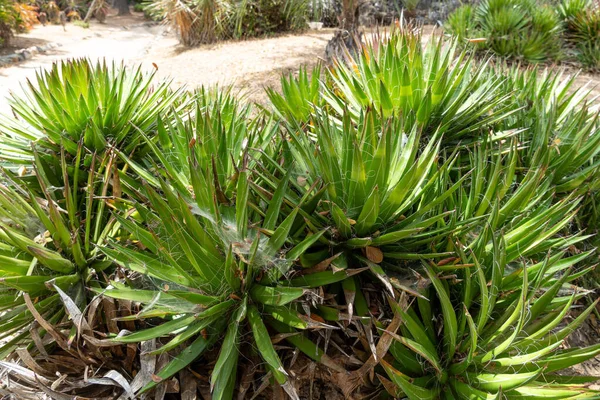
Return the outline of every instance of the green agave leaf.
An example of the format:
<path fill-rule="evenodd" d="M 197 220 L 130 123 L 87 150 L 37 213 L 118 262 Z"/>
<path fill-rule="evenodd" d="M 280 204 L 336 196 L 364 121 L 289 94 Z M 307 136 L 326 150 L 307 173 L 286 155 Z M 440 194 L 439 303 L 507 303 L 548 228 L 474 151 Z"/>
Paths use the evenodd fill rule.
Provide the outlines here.
<path fill-rule="evenodd" d="M 358 268 L 356 269 L 351 269 L 334 272 L 332 271 L 326 271 L 309 274 L 296 278 L 292 279 L 287 282 L 290 286 L 313 288 L 338 282 L 360 273 L 368 269 L 369 268 Z"/>
<path fill-rule="evenodd" d="M 215 296 L 210 296 L 202 294 L 192 292 L 177 290 L 168 290 L 167 294 L 187 301 L 191 303 L 201 305 L 207 307 L 214 305 L 221 300 Z"/>
<path fill-rule="evenodd" d="M 68 274 L 74 272 L 75 268 L 72 262 L 65 258 L 59 253 L 45 248 L 39 245 L 25 237 L 4 226 L 0 226 L 0 228 L 14 245 L 27 252 L 38 259 L 43 264 L 49 268 L 59 273 Z"/>
<path fill-rule="evenodd" d="M 411 378 L 394 369 L 391 365 L 384 360 L 381 360 L 381 363 L 390 378 L 406 395 L 411 400 L 435 400 L 439 398 L 440 393 L 439 389 L 428 389 L 411 383 Z"/>
<path fill-rule="evenodd" d="M 486 393 L 473 387 L 466 383 L 460 381 L 456 379 L 450 379 L 450 383 L 452 387 L 457 394 L 459 399 L 480 400 L 494 400 L 498 398 L 495 394 Z"/>
<path fill-rule="evenodd" d="M 333 220 L 341 236 L 345 239 L 349 238 L 352 234 L 352 228 L 348 218 L 339 206 L 335 203 L 331 203 L 330 208 L 331 206 L 331 212 Z"/>
<path fill-rule="evenodd" d="M 246 318 L 247 310 L 247 303 L 244 299 L 237 309 L 229 322 L 229 326 L 221 347 L 221 350 L 211 376 L 211 389 L 214 399 L 222 399 L 226 400 L 231 398 L 233 393 L 235 382 L 238 358 L 239 356 L 239 327 L 242 320 Z"/>
<path fill-rule="evenodd" d="M 101 248 L 102 252 L 116 262 L 131 270 L 152 276 L 165 281 L 175 283 L 182 286 L 195 287 L 195 282 L 190 278 L 190 274 L 177 265 L 163 263 L 155 257 L 140 253 L 119 245 L 113 244 L 111 248 Z"/>
<path fill-rule="evenodd" d="M 284 384 L 287 380 L 287 373 L 284 369 L 282 364 L 271 342 L 271 338 L 263 322 L 259 312 L 255 306 L 250 305 L 248 308 L 248 320 L 251 326 L 258 349 L 261 356 L 268 364 L 273 373 L 275 378 L 279 384 Z"/>
<path fill-rule="evenodd" d="M 512 366 L 523 365 L 531 362 L 552 352 L 558 348 L 564 342 L 560 341 L 552 345 L 537 351 L 522 355 L 508 357 L 502 358 L 495 358 L 493 361 L 494 364 L 504 367 L 508 366 Z"/>
<path fill-rule="evenodd" d="M 254 284 L 250 290 L 250 294 L 253 300 L 260 303 L 273 306 L 282 306 L 296 300 L 304 294 L 304 289 L 298 288 L 277 286 L 275 287 L 259 285 L 260 284 Z"/>
<path fill-rule="evenodd" d="M 55 285 L 64 290 L 77 283 L 80 282 L 80 276 L 76 275 L 68 275 L 55 277 L 43 276 L 30 276 L 8 277 L 0 278 L 0 286 L 5 286 L 29 293 L 38 293 L 48 291 L 50 285 Z"/>
<path fill-rule="evenodd" d="M 539 385 L 525 385 L 513 390 L 506 392 L 506 396 L 511 399 L 547 399 L 551 400 L 568 399 L 594 399 L 600 397 L 600 392 L 587 390 L 580 388 L 571 388 L 567 386 L 555 385 L 548 385 L 540 382 Z"/>
<path fill-rule="evenodd" d="M 277 187 L 269 204 L 262 226 L 263 229 L 271 230 L 275 229 L 280 211 L 286 192 L 288 188 L 288 182 L 291 176 L 292 170 L 293 169 L 289 169 L 285 176 L 282 179 Z"/>
<path fill-rule="evenodd" d="M 208 334 L 207 328 L 214 325 L 221 316 L 222 315 L 216 315 L 203 318 L 191 323 L 186 329 L 176 335 L 167 343 L 162 346 L 158 349 L 147 353 L 150 354 L 160 354 L 174 349 L 186 343 L 189 339 L 198 334 L 202 334 L 203 333 Z"/>
<path fill-rule="evenodd" d="M 448 294 L 445 288 L 431 267 L 427 264 L 423 263 L 424 268 L 436 291 L 441 304 L 444 318 L 444 322 L 443 326 L 444 330 L 444 340 L 446 344 L 447 352 L 447 357 L 451 359 L 454 354 L 456 349 L 456 340 L 458 331 L 456 315 Z"/>
<path fill-rule="evenodd" d="M 441 365 L 440 365 L 437 353 L 430 352 L 427 348 L 416 341 L 398 335 L 393 333 L 394 332 L 384 331 L 389 335 L 395 340 L 405 346 L 419 355 L 424 359 L 431 364 L 438 374 L 442 373 Z"/>
<path fill-rule="evenodd" d="M 433 343 L 426 332 L 424 327 L 419 319 L 415 318 L 401 308 L 399 304 L 392 299 L 388 297 L 388 301 L 395 313 L 399 314 L 404 324 L 412 336 L 414 340 L 418 341 L 421 345 L 425 347 L 429 353 L 436 354 L 437 352 L 436 344 Z"/>
<path fill-rule="evenodd" d="M 297 329 L 308 329 L 309 324 L 306 320 L 306 318 L 302 318 L 300 314 L 291 309 L 287 307 L 275 306 L 264 306 L 264 312 L 266 313 L 275 320 Z"/>
<path fill-rule="evenodd" d="M 570 367 L 592 358 L 600 354 L 600 344 L 590 346 L 576 349 L 571 349 L 557 352 L 557 354 L 542 358 L 538 363 L 545 366 L 544 372 L 549 373 Z M 532 366 L 533 362 L 529 365 Z"/>
<path fill-rule="evenodd" d="M 347 370 L 343 367 L 339 365 L 333 360 L 318 346 L 300 332 L 294 331 L 294 329 L 283 323 L 273 319 L 268 320 L 269 325 L 281 333 L 290 334 L 285 336 L 285 340 L 293 345 L 313 360 L 320 363 L 336 372 L 347 373 Z"/>
<path fill-rule="evenodd" d="M 379 191 L 376 185 L 373 191 L 367 199 L 364 205 L 360 214 L 357 219 L 355 227 L 356 232 L 358 236 L 362 236 L 366 235 L 371 232 L 377 221 L 378 216 L 379 212 Z"/>
<path fill-rule="evenodd" d="M 507 391 L 524 385 L 536 379 L 541 373 L 545 369 L 541 368 L 532 372 L 528 372 L 507 374 L 479 373 L 467 372 L 465 375 L 471 385 L 478 389 L 495 393 L 502 389 L 502 390 Z"/>
<path fill-rule="evenodd" d="M 169 335 L 181 328 L 186 327 L 196 319 L 194 316 L 188 316 L 171 320 L 152 328 L 146 329 L 123 336 L 119 336 L 111 340 L 120 343 L 134 343 L 149 340 L 160 337 Z"/>
<path fill-rule="evenodd" d="M 267 257 L 271 257 L 275 255 L 277 251 L 279 251 L 289 237 L 290 232 L 292 228 L 294 222 L 298 213 L 298 209 L 294 209 L 289 215 L 277 228 L 267 242 L 265 251 Z"/>
<path fill-rule="evenodd" d="M 199 357 L 199 356 L 215 342 L 218 337 L 218 334 L 213 334 L 207 340 L 200 336 L 189 346 L 184 349 L 178 356 L 174 358 L 162 369 L 155 374 L 164 381 L 169 378 L 186 367 Z M 141 389 L 140 393 L 144 393 L 153 388 L 159 383 L 152 380 Z"/>
<path fill-rule="evenodd" d="M 326 230 L 322 230 L 317 233 L 312 234 L 307 237 L 301 242 L 294 247 L 286 254 L 286 258 L 291 261 L 295 261 L 296 260 L 303 255 L 304 255 L 307 250 L 322 237 Z"/>

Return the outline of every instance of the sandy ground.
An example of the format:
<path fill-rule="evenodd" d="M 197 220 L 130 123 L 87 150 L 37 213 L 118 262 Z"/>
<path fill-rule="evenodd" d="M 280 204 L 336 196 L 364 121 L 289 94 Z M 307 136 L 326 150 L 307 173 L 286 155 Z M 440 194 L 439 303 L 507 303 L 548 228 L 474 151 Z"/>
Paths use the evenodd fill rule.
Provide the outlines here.
<path fill-rule="evenodd" d="M 30 60 L 8 67 L 0 68 L 0 112 L 8 112 L 9 108 L 5 97 L 12 91 L 18 92 L 22 83 L 28 78 L 34 78 L 38 68 L 48 68 L 55 61 L 69 58 L 84 57 L 121 61 L 128 65 L 140 65 L 147 70 L 154 69 L 153 64 L 158 65 L 158 76 L 162 79 L 172 79 L 173 85 L 177 87 L 184 85 L 190 89 L 202 86 L 231 85 L 245 93 L 249 100 L 262 102 L 266 99 L 264 86 L 279 88 L 280 73 L 295 72 L 301 65 L 314 66 L 323 55 L 326 44 L 333 34 L 333 30 L 310 31 L 297 35 L 287 35 L 264 39 L 257 39 L 239 42 L 227 42 L 190 49 L 179 46 L 176 36 L 165 27 L 145 21 L 141 12 L 125 17 L 109 15 L 106 24 L 99 24 L 92 20 L 89 30 L 71 24 L 67 25 L 66 31 L 60 26 L 36 26 L 31 32 L 14 37 L 11 48 L 16 49 L 55 42 L 62 45 L 43 54 L 37 54 Z M 590 81 L 600 84 L 600 77 L 582 73 L 577 80 L 582 85 Z M 431 27 L 426 27 L 425 36 L 431 35 Z M 600 87 L 594 93 L 600 96 Z"/>
<path fill-rule="evenodd" d="M 295 72 L 302 66 L 314 66 L 324 54 L 325 46 L 332 36 L 332 31 L 325 30 L 305 33 L 301 35 L 289 35 L 272 38 L 251 40 L 239 42 L 228 42 L 186 50 L 174 46 L 167 40 L 161 40 L 148 54 L 146 59 L 155 60 L 159 68 L 159 75 L 165 77 L 172 76 L 174 84 L 192 87 L 230 84 L 246 93 L 251 99 L 261 101 L 264 97 L 264 86 L 279 86 L 280 74 Z"/>
<path fill-rule="evenodd" d="M 26 46 L 43 45 L 51 42 L 61 44 L 61 46 L 50 50 L 43 54 L 36 54 L 32 59 L 0 69 L 0 111 L 5 111 L 7 107 L 4 97 L 11 91 L 18 91 L 22 82 L 29 78 L 35 78 L 35 72 L 40 68 L 49 68 L 53 62 L 63 59 L 81 57 L 89 57 L 93 59 L 105 58 L 112 60 L 129 62 L 142 57 L 148 46 L 155 38 L 161 28 L 157 26 L 149 27 L 145 26 L 142 18 L 136 16 L 127 18 L 115 17 L 109 19 L 109 23 L 104 25 L 93 24 L 89 30 L 69 24 L 64 32 L 62 26 L 36 26 L 30 33 L 22 35 L 15 39 L 13 45 L 22 41 Z"/>
<path fill-rule="evenodd" d="M 8 67 L 0 68 L 0 112 L 9 111 L 5 97 L 11 91 L 18 91 L 22 82 L 35 77 L 35 70 L 49 67 L 57 60 L 80 57 L 121 61 L 128 65 L 141 64 L 144 69 L 151 70 L 154 62 L 158 67 L 158 76 L 162 79 L 172 78 L 174 86 L 184 86 L 191 88 L 216 85 L 231 85 L 245 92 L 251 100 L 264 100 L 264 86 L 278 86 L 281 72 L 297 71 L 300 65 L 314 66 L 324 54 L 326 43 L 332 36 L 332 30 L 313 31 L 298 35 L 290 35 L 239 42 L 227 42 L 190 49 L 180 46 L 175 36 L 163 26 L 147 22 L 140 13 L 125 17 L 109 16 L 105 25 L 92 22 L 89 30 L 68 24 L 65 32 L 61 26 L 37 26 L 30 32 L 13 39 L 12 48 L 42 45 L 52 42 L 63 45 L 42 54 L 37 54 L 30 60 Z"/>

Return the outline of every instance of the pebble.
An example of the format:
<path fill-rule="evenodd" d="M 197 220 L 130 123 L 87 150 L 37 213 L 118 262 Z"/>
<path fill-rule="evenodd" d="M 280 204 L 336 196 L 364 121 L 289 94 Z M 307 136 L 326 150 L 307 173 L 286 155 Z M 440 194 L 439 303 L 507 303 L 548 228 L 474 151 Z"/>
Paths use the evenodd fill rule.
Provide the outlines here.
<path fill-rule="evenodd" d="M 39 53 L 43 53 L 51 49 L 61 46 L 61 43 L 50 43 L 43 46 L 33 46 L 28 48 L 15 51 L 15 53 L 3 56 L 0 56 L 0 67 L 4 67 L 27 60 L 31 59 L 35 54 Z"/>

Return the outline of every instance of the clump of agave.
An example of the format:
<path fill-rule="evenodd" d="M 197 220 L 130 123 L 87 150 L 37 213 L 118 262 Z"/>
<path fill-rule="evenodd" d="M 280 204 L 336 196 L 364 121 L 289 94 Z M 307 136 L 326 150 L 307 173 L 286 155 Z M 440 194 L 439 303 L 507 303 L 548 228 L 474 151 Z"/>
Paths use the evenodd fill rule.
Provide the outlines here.
<path fill-rule="evenodd" d="M 59 324 L 69 312 L 59 300 L 67 295 L 78 308 L 87 305 L 90 287 L 103 286 L 99 276 L 113 264 L 98 250 L 97 245 L 116 234 L 115 221 L 110 210 L 120 206 L 117 200 L 127 197 L 119 177 L 128 167 L 117 158 L 117 149 L 133 154 L 142 153 L 139 131 L 151 136 L 156 130 L 157 118 L 179 102 L 181 96 L 169 90 L 166 83 L 152 88 L 152 76 L 139 71 L 128 71 L 115 65 L 92 64 L 87 60 L 75 60 L 54 65 L 49 71 L 39 73 L 36 84 L 28 82 L 28 87 L 21 96 L 14 95 L 10 100 L 15 118 L 4 117 L 0 122 L 2 173 L 1 239 L 4 261 L 1 269 L 3 322 L 1 353 L 3 357 L 17 347 L 28 343 L 32 338 L 27 329 L 35 319 L 43 327 L 45 319 L 49 324 Z"/>
<path fill-rule="evenodd" d="M 564 348 L 566 339 L 598 305 L 591 302 L 570 324 L 561 324 L 575 305 L 584 303 L 591 292 L 575 285 L 593 268 L 592 224 L 597 209 L 600 139 L 596 110 L 585 102 L 585 93 L 567 91 L 573 82 L 553 75 L 513 70 L 505 76 L 437 39 L 423 49 L 418 31 L 396 31 L 386 40 L 371 41 L 350 63 L 283 79 L 283 93 L 269 92 L 273 107 L 257 110 L 237 100 L 230 91 L 201 91 L 185 96 L 160 85 L 152 92 L 145 77 L 120 68 L 110 71 L 130 83 L 131 106 L 139 112 L 108 116 L 103 97 L 74 88 L 63 91 L 70 126 L 57 129 L 58 109 L 16 100 L 15 111 L 25 122 L 3 124 L 5 177 L 0 206 L 2 336 L 10 341 L 3 349 L 2 373 L 11 378 L 2 393 L 17 387 L 22 398 L 35 397 L 31 370 L 52 347 L 27 329 L 33 319 L 56 332 L 72 331 L 66 352 L 76 345 L 82 359 L 112 360 L 112 371 L 87 383 L 119 387 L 123 397 L 163 398 L 167 391 L 188 399 L 199 391 L 216 399 L 249 398 L 270 392 L 304 399 L 313 383 L 327 381 L 348 397 L 429 399 L 484 398 L 598 398 L 586 378 L 556 373 L 600 354 L 599 345 L 578 349 Z M 29 96 L 32 100 L 51 94 L 62 76 L 85 75 L 95 93 L 112 93 L 107 68 L 82 62 L 57 66 Z M 92 297 L 88 315 L 95 315 L 96 301 L 123 302 L 129 313 L 116 319 L 106 316 L 99 325 L 83 318 L 82 310 Z M 77 385 L 64 386 L 44 374 L 44 392 L 78 395 Z M 129 362 L 118 368 L 118 354 L 127 348 Z M 25 344 L 29 352 L 12 351 Z M 45 134 L 45 120 L 53 123 Z"/>
<path fill-rule="evenodd" d="M 519 62 L 524 61 L 532 63 L 568 60 L 580 63 L 584 67 L 595 71 L 600 67 L 598 52 L 600 44 L 600 13 L 597 2 L 592 0 L 563 0 L 558 2 L 522 0 L 486 0 L 476 4 L 465 4 L 450 14 L 445 25 L 446 31 L 455 36 L 467 47 L 476 51 L 490 51 L 501 58 Z"/>

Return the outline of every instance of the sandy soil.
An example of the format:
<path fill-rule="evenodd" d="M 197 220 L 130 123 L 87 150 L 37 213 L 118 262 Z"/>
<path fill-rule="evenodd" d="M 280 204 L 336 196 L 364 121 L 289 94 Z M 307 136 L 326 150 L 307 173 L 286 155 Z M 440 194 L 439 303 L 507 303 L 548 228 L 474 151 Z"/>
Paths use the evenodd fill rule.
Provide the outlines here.
<path fill-rule="evenodd" d="M 141 64 L 144 69 L 151 70 L 155 63 L 158 67 L 158 77 L 172 80 L 175 87 L 184 85 L 190 89 L 202 86 L 231 85 L 245 93 L 249 100 L 263 102 L 266 98 L 263 88 L 267 86 L 278 88 L 281 73 L 296 72 L 301 65 L 314 66 L 323 55 L 326 44 L 333 34 L 333 30 L 310 31 L 303 34 L 282 36 L 238 42 L 227 42 L 190 49 L 179 46 L 176 36 L 165 27 L 146 21 L 140 12 L 127 17 L 109 16 L 106 24 L 99 24 L 92 20 L 89 30 L 69 24 L 64 32 L 62 26 L 37 26 L 29 33 L 16 36 L 11 43 L 12 50 L 36 45 L 40 46 L 52 42 L 63 45 L 42 54 L 35 55 L 33 59 L 8 67 L 0 68 L 0 113 L 9 110 L 5 97 L 11 91 L 18 91 L 22 82 L 35 77 L 35 71 L 41 68 L 48 68 L 55 61 L 68 58 L 83 57 L 121 61 L 129 65 Z M 577 80 L 583 85 L 589 81 L 600 85 L 600 77 L 582 73 Z M 425 37 L 432 33 L 431 27 L 425 27 Z M 600 87 L 594 93 L 600 96 Z"/>
<path fill-rule="evenodd" d="M 323 30 L 296 35 L 289 35 L 272 38 L 251 40 L 239 42 L 227 42 L 190 49 L 175 48 L 169 40 L 161 40 L 146 56 L 146 60 L 155 60 L 158 66 L 159 75 L 165 77 L 172 76 L 174 84 L 193 88 L 205 85 L 223 85 L 231 84 L 244 92 L 251 99 L 260 101 L 264 99 L 264 87 L 269 86 L 278 87 L 281 74 L 295 72 L 301 66 L 314 66 L 324 54 L 325 47 L 332 34 L 332 30 Z"/>
<path fill-rule="evenodd" d="M 297 71 L 300 65 L 313 66 L 323 56 L 326 44 L 332 35 L 332 30 L 311 31 L 298 35 L 288 35 L 271 38 L 250 40 L 241 42 L 227 42 L 190 49 L 180 47 L 174 34 L 168 31 L 166 27 L 146 22 L 141 14 L 135 13 L 131 16 L 121 17 L 109 15 L 106 24 L 99 24 L 92 21 L 89 30 L 69 24 L 64 32 L 62 26 L 37 26 L 30 32 L 16 37 L 12 42 L 12 48 L 39 46 L 53 42 L 62 46 L 34 56 L 33 59 L 8 67 L 0 68 L 0 112 L 9 111 L 5 97 L 11 91 L 18 91 L 22 82 L 35 77 L 35 71 L 41 68 L 48 68 L 55 61 L 68 58 L 83 57 L 121 61 L 129 65 L 141 64 L 144 69 L 151 70 L 154 62 L 158 67 L 159 78 L 172 78 L 175 86 L 185 85 L 189 88 L 216 85 L 232 85 L 246 93 L 249 99 L 260 101 L 265 99 L 263 86 L 278 86 L 281 72 Z"/>

